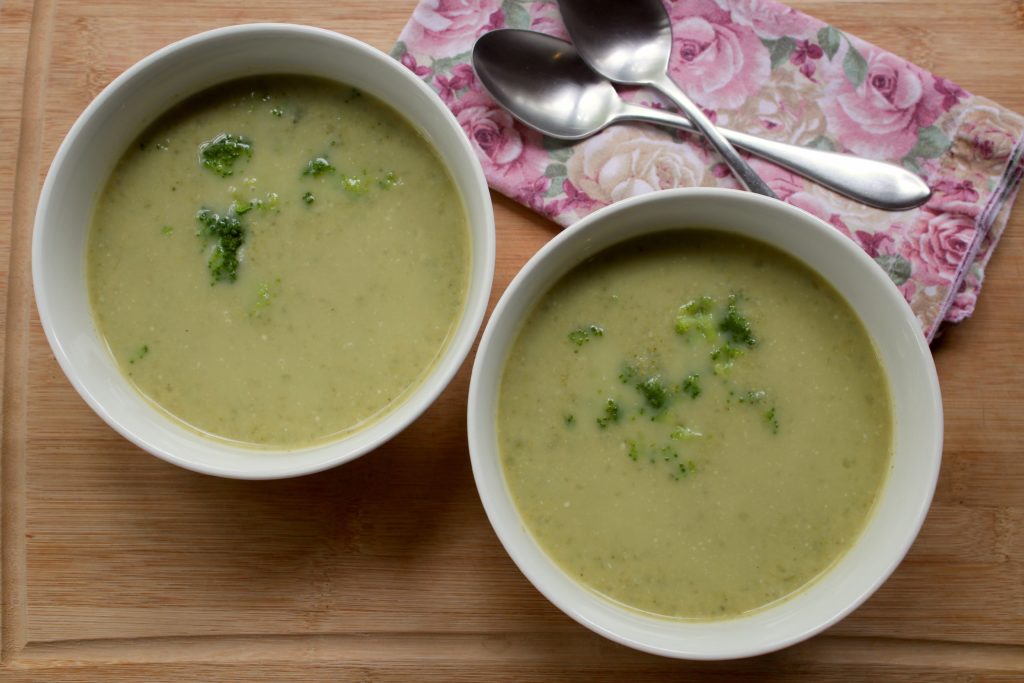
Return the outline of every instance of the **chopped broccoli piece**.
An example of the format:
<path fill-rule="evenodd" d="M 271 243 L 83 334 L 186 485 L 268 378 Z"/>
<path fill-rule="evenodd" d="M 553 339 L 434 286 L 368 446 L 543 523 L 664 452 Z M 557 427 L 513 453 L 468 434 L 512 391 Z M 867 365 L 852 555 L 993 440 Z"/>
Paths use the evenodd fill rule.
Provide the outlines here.
<path fill-rule="evenodd" d="M 604 329 L 598 325 L 592 324 L 585 327 L 581 327 L 574 330 L 569 333 L 568 337 L 571 342 L 577 346 L 581 346 L 590 341 L 594 337 L 600 337 L 604 335 Z"/>
<path fill-rule="evenodd" d="M 675 319 L 675 329 L 678 334 L 685 335 L 692 329 L 696 330 L 706 339 L 712 338 L 714 331 L 712 325 L 712 313 L 715 301 L 710 297 L 705 296 L 697 300 L 692 300 L 681 306 Z"/>
<path fill-rule="evenodd" d="M 251 159 L 252 153 L 252 146 L 250 141 L 242 135 L 236 136 L 229 133 L 222 133 L 211 140 L 200 145 L 200 156 L 202 165 L 206 168 L 223 177 L 227 177 L 233 174 L 235 161 L 244 156 Z"/>
<path fill-rule="evenodd" d="M 630 440 L 628 443 L 629 448 L 627 454 L 630 459 L 634 461 L 638 461 L 639 457 L 639 449 L 635 441 Z"/>
<path fill-rule="evenodd" d="M 729 296 L 725 318 L 719 323 L 719 330 L 726 334 L 732 343 L 754 347 L 758 342 L 752 332 L 749 320 L 739 313 L 737 306 L 737 298 L 734 294 Z"/>
<path fill-rule="evenodd" d="M 383 189 L 389 189 L 401 184 L 401 180 L 397 176 L 394 171 L 388 171 L 385 175 L 378 179 L 378 185 Z"/>
<path fill-rule="evenodd" d="M 308 162 L 307 166 L 301 175 L 308 176 L 319 177 L 325 174 L 332 174 L 336 172 L 336 168 L 330 163 L 326 157 L 321 156 L 315 158 Z"/>
<path fill-rule="evenodd" d="M 686 441 L 703 437 L 702 433 L 684 426 L 677 425 L 670 435 L 671 439 L 679 441 Z"/>
<path fill-rule="evenodd" d="M 767 395 L 767 392 L 763 390 L 752 390 L 745 393 L 738 398 L 739 403 L 754 404 L 760 403 Z"/>
<path fill-rule="evenodd" d="M 622 369 L 619 374 L 620 381 L 624 384 L 629 384 L 637 375 L 639 371 L 634 365 L 627 363 L 622 365 Z"/>
<path fill-rule="evenodd" d="M 773 405 L 769 410 L 765 412 L 764 417 L 765 421 L 771 428 L 773 433 L 777 434 L 779 430 L 779 422 L 776 415 L 776 411 Z"/>
<path fill-rule="evenodd" d="M 710 356 L 714 364 L 714 373 L 717 375 L 727 375 L 733 366 L 733 361 L 744 354 L 743 349 L 728 342 L 712 349 Z"/>
<path fill-rule="evenodd" d="M 659 410 L 666 406 L 669 399 L 669 393 L 659 375 L 655 375 L 636 385 L 636 387 L 644 397 L 648 405 L 654 409 Z"/>
<path fill-rule="evenodd" d="M 589 336 L 584 329 L 580 328 L 572 331 L 568 334 L 568 339 L 577 346 L 581 346 L 589 341 Z"/>
<path fill-rule="evenodd" d="M 205 239 L 215 239 L 216 243 L 208 265 L 214 281 L 236 281 L 239 264 L 238 253 L 245 240 L 246 232 L 238 216 L 231 213 L 220 215 L 208 209 L 201 209 L 196 215 L 196 219 L 200 226 L 199 235 Z"/>
<path fill-rule="evenodd" d="M 683 392 L 689 395 L 692 399 L 696 399 L 700 395 L 702 391 L 699 380 L 701 375 L 695 373 L 687 376 L 684 381 L 682 387 Z"/>
<path fill-rule="evenodd" d="M 302 197 L 302 201 L 308 205 L 314 203 L 316 197 L 312 193 L 307 191 Z"/>
<path fill-rule="evenodd" d="M 353 175 L 349 175 L 342 178 L 342 186 L 345 191 L 353 195 L 362 195 L 367 193 L 369 188 L 364 177 Z"/>
<path fill-rule="evenodd" d="M 687 477 L 696 470 L 696 466 L 693 460 L 689 460 L 684 463 L 678 463 L 678 474 L 674 477 L 677 479 Z"/>
<path fill-rule="evenodd" d="M 271 115 L 279 118 L 283 116 L 284 111 L 281 107 L 277 106 L 270 110 Z"/>
<path fill-rule="evenodd" d="M 597 418 L 598 425 L 603 429 L 607 427 L 610 422 L 618 422 L 620 418 L 620 413 L 618 404 L 613 398 L 609 398 L 606 403 L 603 417 Z"/>

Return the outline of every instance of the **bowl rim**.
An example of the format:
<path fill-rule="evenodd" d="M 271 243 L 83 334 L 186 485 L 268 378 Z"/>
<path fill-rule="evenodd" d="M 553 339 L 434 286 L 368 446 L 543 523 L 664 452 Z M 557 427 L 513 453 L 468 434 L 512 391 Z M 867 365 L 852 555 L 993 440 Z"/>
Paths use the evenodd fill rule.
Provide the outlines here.
<path fill-rule="evenodd" d="M 780 650 L 812 637 L 843 619 L 871 596 L 887 580 L 906 555 L 920 531 L 929 510 L 938 479 L 943 446 L 943 412 L 937 372 L 927 343 L 914 314 L 894 284 L 855 243 L 815 216 L 774 198 L 731 189 L 702 187 L 665 190 L 625 199 L 597 210 L 555 236 L 529 259 L 508 285 L 493 310 L 478 345 L 470 381 L 467 415 L 467 430 L 472 469 L 479 496 L 491 526 L 508 555 L 531 584 L 562 612 L 583 626 L 619 644 L 656 655 L 693 660 L 716 660 L 746 658 Z M 930 453 L 930 472 L 924 473 L 927 492 L 914 506 L 901 547 L 891 549 L 883 569 L 839 610 L 802 628 L 755 646 L 738 642 L 711 652 L 687 647 L 667 647 L 622 634 L 611 624 L 577 607 L 575 597 L 562 594 L 527 563 L 539 557 L 556 567 L 566 580 L 584 589 L 587 604 L 601 604 L 616 613 L 666 625 L 689 624 L 710 628 L 746 621 L 784 605 L 836 570 L 859 543 L 859 539 L 825 571 L 795 593 L 752 612 L 727 619 L 702 621 L 681 621 L 647 615 L 618 604 L 571 578 L 545 553 L 525 524 L 509 491 L 496 444 L 484 441 L 482 424 L 493 417 L 479 414 L 488 402 L 485 397 L 498 393 L 501 371 L 507 361 L 507 348 L 501 358 L 492 357 L 497 327 L 531 279 L 542 278 L 548 285 L 526 303 L 525 312 L 514 320 L 518 330 L 531 307 L 543 293 L 587 256 L 576 255 L 546 275 L 533 275 L 567 243 L 616 214 L 627 213 L 653 202 L 686 202 L 693 197 L 732 202 L 745 202 L 784 214 L 811 225 L 848 257 L 859 261 L 863 270 L 885 285 L 891 299 L 898 300 L 905 323 L 913 326 L 917 333 L 912 338 L 913 353 L 925 363 L 924 381 L 930 391 L 920 398 L 935 421 L 934 452 Z M 528 549 L 517 553 L 512 522 L 503 523 L 498 501 L 486 494 L 506 497 L 515 513 L 515 520 L 530 539 Z M 640 236 L 664 232 L 667 228 L 656 228 L 609 241 L 595 253 Z M 764 238 L 760 240 L 805 264 L 835 286 L 831 279 L 788 249 Z M 892 477 L 891 468 L 860 538 L 866 533 Z M 487 480 L 487 468 L 496 465 L 501 482 L 498 493 Z M 485 364 L 498 364 L 497 380 L 484 385 Z M 874 331 L 864 322 L 865 329 L 876 344 Z"/>
<path fill-rule="evenodd" d="M 475 153 L 454 115 L 426 83 L 384 52 L 356 38 L 335 31 L 307 25 L 277 22 L 261 22 L 225 26 L 190 35 L 164 46 L 136 61 L 105 86 L 76 118 L 53 156 L 36 204 L 31 247 L 33 292 L 40 322 L 52 352 L 67 379 L 95 413 L 122 436 L 157 458 L 192 471 L 227 478 L 257 480 L 289 478 L 311 474 L 344 464 L 374 450 L 402 432 L 434 403 L 463 365 L 478 336 L 493 286 L 496 235 L 493 208 L 486 178 Z M 114 415 L 84 381 L 56 329 L 48 302 L 52 295 L 45 270 L 48 259 L 43 249 L 44 235 L 58 229 L 50 218 L 57 180 L 73 148 L 77 145 L 84 127 L 110 107 L 110 102 L 159 64 L 182 53 L 250 36 L 316 39 L 333 42 L 383 65 L 407 86 L 436 103 L 436 109 L 454 133 L 459 155 L 466 160 L 470 181 L 465 187 L 459 186 L 460 196 L 470 192 L 478 197 L 463 196 L 469 232 L 468 279 L 465 303 L 446 344 L 408 396 L 373 422 L 339 438 L 295 448 L 246 447 L 204 435 L 187 427 L 150 400 L 141 397 L 150 409 L 192 441 L 220 451 L 255 457 L 279 458 L 279 465 L 254 472 L 243 466 L 228 466 L 176 453 L 141 436 Z M 350 437 L 365 433 L 387 423 L 389 428 L 354 448 L 342 447 Z M 291 465 L 287 454 L 308 453 L 323 450 L 324 456 L 301 466 Z M 479 204 L 482 227 L 474 230 L 468 206 L 475 200 Z M 225 80 L 215 80 L 188 91 L 178 101 Z M 473 292 L 474 272 L 479 270 L 483 292 Z M 475 243 L 482 245 L 482 258 L 477 263 Z M 99 335 L 92 312 L 93 335 Z M 391 108 L 396 106 L 375 95 Z M 287 72 L 304 75 L 299 69 Z"/>

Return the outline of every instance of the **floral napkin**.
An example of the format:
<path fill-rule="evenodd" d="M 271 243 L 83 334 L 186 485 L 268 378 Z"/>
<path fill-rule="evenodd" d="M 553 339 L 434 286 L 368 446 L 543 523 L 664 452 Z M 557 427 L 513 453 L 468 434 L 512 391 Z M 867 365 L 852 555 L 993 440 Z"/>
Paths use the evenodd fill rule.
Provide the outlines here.
<path fill-rule="evenodd" d="M 856 203 L 767 162 L 751 157 L 752 165 L 781 199 L 821 218 L 859 244 L 888 273 L 910 303 L 929 340 L 944 321 L 960 322 L 972 313 L 988 261 L 1005 226 L 1024 171 L 1024 118 L 879 48 L 772 0 L 680 0 L 665 2 L 673 24 L 674 50 L 669 70 L 676 81 L 719 125 L 781 141 L 898 163 L 924 177 L 933 189 L 933 198 L 921 208 L 905 212 L 884 212 Z M 420 0 L 392 53 L 433 87 L 456 116 L 473 144 L 491 187 L 564 226 L 613 201 L 660 189 L 694 186 L 739 187 L 719 159 L 695 137 L 645 125 L 616 125 L 585 141 L 569 144 L 547 138 L 514 120 L 489 97 L 476 79 L 469 60 L 476 37 L 500 27 L 528 28 L 568 39 L 554 0 Z M 632 101 L 662 108 L 667 103 L 644 89 L 624 92 Z"/>

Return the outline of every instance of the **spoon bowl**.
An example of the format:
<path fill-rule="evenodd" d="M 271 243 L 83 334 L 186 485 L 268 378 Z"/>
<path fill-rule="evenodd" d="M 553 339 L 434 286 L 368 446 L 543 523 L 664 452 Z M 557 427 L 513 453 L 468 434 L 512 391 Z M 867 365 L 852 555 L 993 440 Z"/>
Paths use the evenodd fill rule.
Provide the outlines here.
<path fill-rule="evenodd" d="M 674 82 L 668 74 L 669 59 L 672 53 L 672 31 L 668 16 L 660 0 L 633 0 L 627 3 L 617 0 L 559 0 L 559 7 L 566 27 L 583 60 L 600 74 L 613 81 L 636 85 L 648 85 L 660 91 L 672 101 L 717 151 L 742 185 L 752 192 L 775 198 L 775 194 L 750 166 L 703 112 Z"/>

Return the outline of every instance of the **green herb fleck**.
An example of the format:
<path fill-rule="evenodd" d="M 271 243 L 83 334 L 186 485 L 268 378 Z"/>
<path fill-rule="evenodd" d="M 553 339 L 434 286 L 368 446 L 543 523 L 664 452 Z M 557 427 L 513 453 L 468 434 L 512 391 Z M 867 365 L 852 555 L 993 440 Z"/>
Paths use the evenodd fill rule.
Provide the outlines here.
<path fill-rule="evenodd" d="M 674 475 L 677 480 L 678 479 L 687 477 L 696 470 L 696 466 L 693 460 L 687 460 L 689 461 L 678 463 L 678 474 Z"/>
<path fill-rule="evenodd" d="M 243 136 L 236 136 L 229 133 L 222 133 L 211 140 L 200 145 L 200 157 L 203 166 L 223 177 L 227 177 L 233 174 L 235 161 L 244 156 L 251 159 L 252 153 L 251 142 Z"/>
<path fill-rule="evenodd" d="M 633 365 L 628 363 L 624 363 L 618 377 L 623 384 L 630 384 L 640 371 Z"/>
<path fill-rule="evenodd" d="M 764 413 L 764 418 L 767 424 L 771 427 L 773 434 L 777 434 L 779 431 L 779 422 L 776 416 L 776 411 L 773 405 L 769 410 Z"/>
<path fill-rule="evenodd" d="M 700 384 L 700 375 L 696 373 L 687 376 L 684 381 L 682 387 L 683 392 L 689 395 L 692 399 L 696 399 L 701 394 L 702 390 Z"/>
<path fill-rule="evenodd" d="M 618 422 L 620 418 L 620 413 L 618 404 L 613 398 L 609 398 L 606 403 L 603 417 L 597 418 L 598 426 L 603 429 L 607 427 L 609 423 Z"/>
<path fill-rule="evenodd" d="M 320 156 L 309 161 L 306 168 L 301 175 L 308 176 L 319 177 L 325 174 L 332 174 L 336 172 L 336 168 L 330 163 L 326 157 Z"/>
<path fill-rule="evenodd" d="M 564 416 L 564 421 L 565 425 L 570 427 L 574 425 L 576 421 L 576 417 L 572 414 L 568 414 Z"/>
<path fill-rule="evenodd" d="M 208 209 L 202 209 L 196 215 L 196 219 L 200 226 L 199 235 L 205 239 L 214 239 L 216 243 L 208 265 L 214 281 L 236 281 L 239 262 L 239 252 L 245 240 L 246 232 L 238 216 L 231 213 L 220 215 Z"/>
<path fill-rule="evenodd" d="M 135 351 L 135 352 L 129 359 L 129 364 L 133 364 L 137 361 L 141 360 L 148 354 L 149 350 L 148 344 L 144 344 Z"/>
<path fill-rule="evenodd" d="M 307 192 L 303 194 L 302 199 L 303 202 L 308 205 L 315 202 L 315 197 L 312 193 L 307 191 Z"/>
<path fill-rule="evenodd" d="M 161 233 L 166 236 L 170 236 L 174 230 L 173 226 L 168 225 L 164 225 L 161 229 Z"/>
<path fill-rule="evenodd" d="M 249 312 L 250 316 L 255 318 L 264 316 L 272 302 L 276 297 L 280 289 L 281 282 L 281 278 L 277 278 L 272 282 L 266 282 L 262 283 L 257 287 L 256 300 Z"/>
<path fill-rule="evenodd" d="M 692 300 L 681 306 L 675 319 L 675 329 L 678 334 L 685 335 L 692 329 L 698 331 L 704 338 L 708 339 L 713 335 L 712 316 L 714 301 L 711 297 L 706 296 L 696 300 Z"/>

